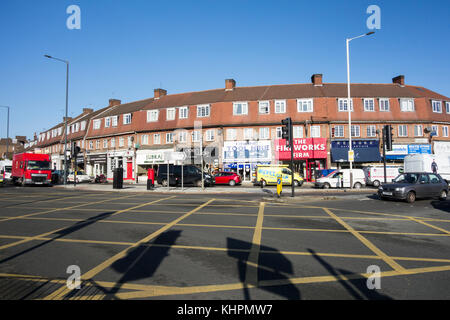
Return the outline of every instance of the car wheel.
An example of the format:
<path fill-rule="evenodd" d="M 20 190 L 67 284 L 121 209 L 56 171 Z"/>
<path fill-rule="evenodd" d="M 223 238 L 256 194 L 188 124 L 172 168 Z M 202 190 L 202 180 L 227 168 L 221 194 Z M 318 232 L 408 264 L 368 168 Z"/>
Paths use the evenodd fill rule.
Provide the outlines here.
<path fill-rule="evenodd" d="M 442 190 L 440 194 L 439 200 L 440 199 L 441 201 L 445 201 L 447 198 L 447 192 L 446 190 Z"/>
<path fill-rule="evenodd" d="M 196 182 L 196 186 L 198 187 L 202 187 L 202 182 L 203 181 L 199 180 Z"/>
<path fill-rule="evenodd" d="M 416 194 L 412 191 L 410 191 L 406 196 L 406 201 L 409 203 L 413 203 L 416 199 Z"/>
<path fill-rule="evenodd" d="M 295 187 L 299 187 L 299 181 L 298 180 L 294 180 L 294 185 Z"/>
<path fill-rule="evenodd" d="M 377 188 L 380 186 L 380 182 L 377 180 L 376 179 L 373 183 L 373 186 Z"/>
<path fill-rule="evenodd" d="M 357 189 L 361 189 L 362 187 L 361 183 L 357 182 L 356 184 L 355 182 L 354 188 Z"/>
<path fill-rule="evenodd" d="M 163 187 L 167 187 L 168 184 L 166 179 L 165 179 L 163 180 L 162 181 L 162 185 Z"/>
<path fill-rule="evenodd" d="M 235 186 L 236 184 L 237 183 L 233 180 L 230 180 L 229 183 L 230 186 Z"/>
<path fill-rule="evenodd" d="M 323 188 L 325 189 L 329 189 L 331 187 L 329 183 L 324 183 Z"/>

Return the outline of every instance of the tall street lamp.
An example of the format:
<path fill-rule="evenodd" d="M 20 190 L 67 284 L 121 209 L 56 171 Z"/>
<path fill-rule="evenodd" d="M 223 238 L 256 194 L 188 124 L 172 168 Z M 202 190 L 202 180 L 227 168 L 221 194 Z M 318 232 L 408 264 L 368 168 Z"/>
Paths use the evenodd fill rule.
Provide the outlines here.
<path fill-rule="evenodd" d="M 9 123 L 10 107 L 8 106 L 0 106 L 0 107 L 5 108 L 7 108 L 7 132 L 6 149 L 6 159 L 8 159 L 9 142 Z"/>
<path fill-rule="evenodd" d="M 366 36 L 368 36 L 373 34 L 376 32 L 370 32 L 353 38 L 347 38 L 346 40 L 347 58 L 347 76 L 348 98 L 347 103 L 348 115 L 348 119 L 349 141 L 349 154 L 348 154 L 350 166 L 350 188 L 353 188 L 353 173 L 352 169 L 353 165 L 353 160 L 354 159 L 350 160 L 350 155 L 352 152 L 352 145 L 351 124 L 351 115 L 352 109 L 350 89 L 350 75 L 349 44 L 352 40 Z"/>
<path fill-rule="evenodd" d="M 68 184 L 67 183 L 67 175 L 68 171 L 67 160 L 67 131 L 68 111 L 68 96 L 69 76 L 69 61 L 64 60 L 47 55 L 43 55 L 47 58 L 55 60 L 62 62 L 66 64 L 66 98 L 65 119 L 65 136 L 64 157 L 64 185 Z"/>

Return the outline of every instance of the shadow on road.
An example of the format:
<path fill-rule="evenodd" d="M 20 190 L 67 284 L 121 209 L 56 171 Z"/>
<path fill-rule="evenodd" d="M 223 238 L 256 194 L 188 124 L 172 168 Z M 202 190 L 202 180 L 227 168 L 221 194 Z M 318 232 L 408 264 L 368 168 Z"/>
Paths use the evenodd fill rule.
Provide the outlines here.
<path fill-rule="evenodd" d="M 259 262 L 257 266 L 253 265 L 254 261 L 250 261 L 250 264 L 247 263 L 251 252 L 238 251 L 243 249 L 247 250 L 252 247 L 252 243 L 232 238 L 227 238 L 227 244 L 228 256 L 232 257 L 237 259 L 237 266 L 240 280 L 244 285 L 243 291 L 245 300 L 251 300 L 248 284 L 257 287 L 259 285 L 250 279 L 249 274 L 256 274 L 257 281 L 266 280 L 280 280 L 289 284 L 278 286 L 265 286 L 258 288 L 278 295 L 290 300 L 299 300 L 301 297 L 300 292 L 296 286 L 288 281 L 290 279 L 284 274 L 293 274 L 293 270 L 292 263 L 282 254 L 278 250 L 274 248 L 264 246 L 260 246 L 258 250 L 271 251 L 271 254 L 265 254 L 263 259 L 259 258 Z"/>
<path fill-rule="evenodd" d="M 450 201 L 446 200 L 447 201 L 440 201 L 434 200 L 436 201 L 431 201 L 431 203 L 430 203 L 434 209 L 440 210 L 446 212 L 446 213 L 450 213 Z"/>
<path fill-rule="evenodd" d="M 346 280 L 342 279 L 337 282 L 342 285 L 344 288 L 354 299 L 361 300 L 367 299 L 372 300 L 393 300 L 389 296 L 378 293 L 376 289 L 372 290 L 367 287 L 367 279 L 358 279 Z M 317 261 L 332 275 L 338 278 L 342 276 L 353 274 L 353 272 L 343 269 L 337 269 L 316 254 L 315 250 L 309 249 L 308 250 Z"/>

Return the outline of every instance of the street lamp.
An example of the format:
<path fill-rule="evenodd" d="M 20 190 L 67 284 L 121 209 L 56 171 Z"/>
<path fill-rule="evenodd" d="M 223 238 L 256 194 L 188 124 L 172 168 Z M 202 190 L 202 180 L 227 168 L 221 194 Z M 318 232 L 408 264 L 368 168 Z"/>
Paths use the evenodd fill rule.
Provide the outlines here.
<path fill-rule="evenodd" d="M 49 55 L 44 55 L 44 57 L 62 62 L 66 64 L 66 98 L 65 119 L 65 136 L 64 157 L 64 185 L 68 184 L 67 183 L 67 175 L 68 171 L 67 160 L 67 131 L 68 111 L 68 96 L 69 76 L 69 61 L 68 61 L 53 57 Z"/>
<path fill-rule="evenodd" d="M 347 58 L 347 76 L 348 98 L 347 102 L 348 114 L 348 119 L 349 141 L 349 155 L 348 153 L 350 168 L 350 188 L 353 189 L 353 173 L 352 169 L 353 165 L 353 161 L 354 160 L 350 161 L 350 155 L 352 152 L 352 146 L 351 125 L 351 114 L 352 110 L 351 106 L 352 106 L 350 98 L 351 94 L 350 93 L 350 72 L 349 51 L 349 45 L 350 41 L 366 36 L 368 36 L 373 34 L 376 32 L 371 32 L 352 38 L 347 38 L 346 40 Z"/>
<path fill-rule="evenodd" d="M 10 107 L 8 106 L 0 106 L 0 107 L 5 108 L 7 108 L 7 132 L 6 149 L 6 159 L 8 159 L 9 142 L 9 121 Z"/>

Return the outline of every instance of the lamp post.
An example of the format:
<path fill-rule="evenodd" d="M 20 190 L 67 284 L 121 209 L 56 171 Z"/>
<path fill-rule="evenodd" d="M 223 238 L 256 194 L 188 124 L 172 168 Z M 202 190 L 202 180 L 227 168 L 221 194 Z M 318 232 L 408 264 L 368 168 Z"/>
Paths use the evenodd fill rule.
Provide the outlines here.
<path fill-rule="evenodd" d="M 370 32 L 353 38 L 348 38 L 346 39 L 347 61 L 347 79 L 348 97 L 347 101 L 348 117 L 349 142 L 349 155 L 348 153 L 350 168 L 350 188 L 353 189 L 353 173 L 352 169 L 353 165 L 353 160 L 350 161 L 350 155 L 352 152 L 352 146 L 351 123 L 351 118 L 352 106 L 351 102 L 350 81 L 350 70 L 349 49 L 349 45 L 350 41 L 366 36 L 368 36 L 374 34 L 374 32 Z"/>
<path fill-rule="evenodd" d="M 53 57 L 49 55 L 44 55 L 44 57 L 62 62 L 66 64 L 66 98 L 65 119 L 65 136 L 64 157 L 64 184 L 66 187 L 67 181 L 68 168 L 67 163 L 67 131 L 68 111 L 68 96 L 69 76 L 69 61 L 68 61 Z"/>
<path fill-rule="evenodd" d="M 9 121 L 10 107 L 8 106 L 0 106 L 0 107 L 8 109 L 7 110 L 7 132 L 6 149 L 6 159 L 8 159 L 9 142 Z"/>

